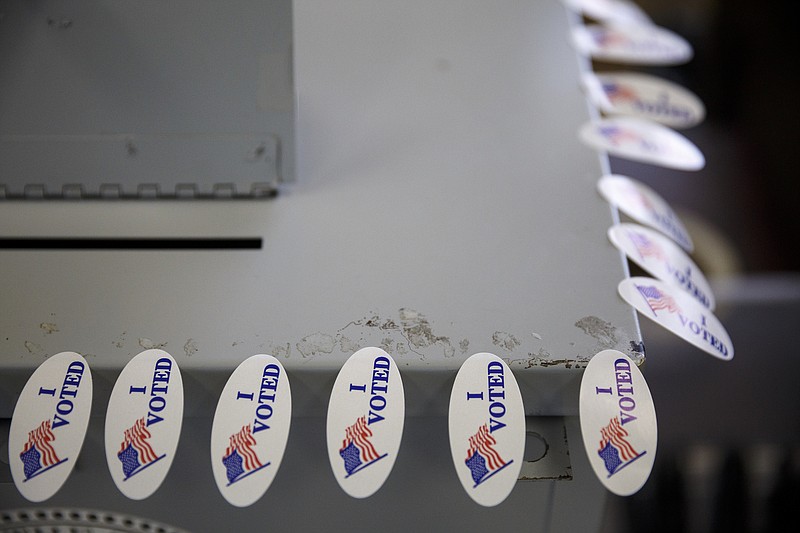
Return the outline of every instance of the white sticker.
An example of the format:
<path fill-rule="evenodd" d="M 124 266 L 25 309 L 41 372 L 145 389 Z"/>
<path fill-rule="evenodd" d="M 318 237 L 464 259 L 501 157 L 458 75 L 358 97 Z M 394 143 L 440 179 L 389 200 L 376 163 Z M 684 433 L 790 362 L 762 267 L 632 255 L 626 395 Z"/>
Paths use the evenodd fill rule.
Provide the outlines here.
<path fill-rule="evenodd" d="M 694 246 L 690 236 L 684 225 L 666 201 L 652 189 L 644 184 L 622 175 L 606 175 L 601 178 L 598 183 L 599 192 L 608 202 L 616 206 L 621 211 L 639 223 L 650 226 L 668 236 L 688 252 L 693 252 Z"/>
<path fill-rule="evenodd" d="M 403 385 L 399 371 L 392 357 L 380 348 L 368 347 L 358 351 L 350 357 L 339 372 L 331 394 L 327 417 L 327 444 L 330 463 L 337 482 L 348 495 L 357 498 L 368 498 L 381 487 L 390 474 L 400 447 L 405 417 L 405 403 Z"/>
<path fill-rule="evenodd" d="M 611 242 L 634 262 L 650 274 L 658 279 L 680 287 L 690 294 L 705 307 L 711 310 L 715 309 L 715 300 L 710 286 L 702 272 L 686 253 L 671 240 L 657 232 L 636 224 L 618 224 L 608 229 L 608 235 Z"/>
<path fill-rule="evenodd" d="M 652 24 L 651 19 L 635 3 L 625 0 L 564 0 L 566 5 L 575 11 L 579 12 L 589 18 L 606 23 L 613 24 L 627 23 L 632 24 L 636 23 L 641 24 Z"/>
<path fill-rule="evenodd" d="M 642 24 L 616 24 L 610 26 L 596 25 L 576 26 L 572 31 L 572 41 L 578 51 L 597 60 L 640 65 L 676 65 L 688 62 L 693 56 L 692 46 L 683 38 L 671 31 L 654 25 Z"/>
<path fill-rule="evenodd" d="M 664 167 L 682 170 L 701 170 L 705 165 L 705 158 L 698 148 L 684 136 L 667 127 L 651 121 L 630 117 L 615 117 L 586 122 L 579 131 L 580 140 L 596 149 L 605 151 L 612 155 L 640 162 L 659 165 Z"/>
<path fill-rule="evenodd" d="M 251 357 L 240 364 L 230 377 L 219 399 L 214 418 L 211 437 L 211 458 L 214 477 L 220 492 L 229 503 L 238 507 L 249 506 L 261 498 L 272 482 L 280 466 L 287 443 L 291 421 L 291 392 L 287 375 L 280 362 L 271 355 L 258 354 Z"/>
<path fill-rule="evenodd" d="M 12 416 L 9 435 L 9 463 L 14 483 L 23 497 L 32 502 L 41 502 L 53 496 L 65 483 L 77 461 L 89 423 L 93 392 L 91 372 L 87 363 L 81 355 L 73 352 L 63 352 L 52 356 L 42 363 L 28 380 L 19 397 Z"/>
<path fill-rule="evenodd" d="M 580 388 L 579 413 L 584 446 L 590 462 L 597 477 L 606 488 L 615 494 L 622 496 L 634 494 L 642 487 L 650 476 L 655 458 L 657 445 L 657 420 L 652 398 L 647 384 L 638 368 L 625 354 L 612 350 L 604 350 L 593 357 L 585 369 Z"/>
<path fill-rule="evenodd" d="M 183 384 L 177 363 L 167 352 L 157 349 L 142 351 L 126 365 L 118 378 L 112 391 L 107 409 L 105 425 L 105 444 L 107 463 L 115 484 L 124 495 L 135 500 L 145 499 L 156 491 L 167 475 L 175 455 L 181 431 L 183 412 Z"/>
<path fill-rule="evenodd" d="M 688 128 L 699 124 L 705 118 L 705 108 L 702 102 L 696 95 L 680 86 L 658 77 L 636 73 L 604 73 L 596 74 L 589 72 L 584 74 L 583 83 L 592 101 L 603 113 L 611 115 L 625 115 L 652 120 L 673 128 Z"/>
<path fill-rule="evenodd" d="M 495 355 L 488 353 L 476 353 L 466 360 L 457 374 L 450 397 L 448 422 L 451 451 L 457 475 L 468 495 L 475 501 L 484 506 L 495 506 L 505 500 L 516 484 L 522 464 L 525 444 L 525 418 L 522 398 L 515 377 L 505 362 Z"/>
<path fill-rule="evenodd" d="M 734 349 L 728 333 L 713 313 L 699 303 L 689 294 L 671 285 L 656 279 L 644 277 L 634 277 L 622 281 L 618 286 L 618 290 L 623 299 L 638 310 L 642 314 L 696 347 L 722 360 L 731 360 L 734 355 Z"/>

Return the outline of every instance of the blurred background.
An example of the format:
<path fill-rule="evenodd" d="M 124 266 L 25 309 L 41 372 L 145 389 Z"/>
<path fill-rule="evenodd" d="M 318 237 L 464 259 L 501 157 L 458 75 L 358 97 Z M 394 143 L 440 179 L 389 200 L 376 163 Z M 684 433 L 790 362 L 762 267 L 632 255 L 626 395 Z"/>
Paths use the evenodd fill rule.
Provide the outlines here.
<path fill-rule="evenodd" d="M 640 0 L 636 3 L 658 24 L 683 36 L 694 46 L 695 56 L 691 63 L 676 67 L 641 68 L 595 63 L 595 70 L 637 70 L 672 80 L 695 92 L 707 106 L 706 122 L 682 132 L 704 152 L 708 165 L 699 172 L 676 171 L 611 158 L 612 171 L 642 180 L 662 195 L 680 215 L 696 243 L 693 258 L 710 279 L 718 300 L 717 315 L 729 331 L 737 352 L 732 362 L 717 361 L 666 333 L 647 319 L 640 319 L 648 357 L 644 370 L 655 401 L 659 425 L 658 455 L 652 477 L 641 491 L 629 499 L 609 495 L 602 532 L 747 532 L 800 531 L 800 518 L 793 508 L 800 499 L 800 388 L 796 384 L 800 366 L 795 335 L 800 324 L 800 221 L 796 209 L 800 195 L 796 141 L 800 106 L 793 101 L 800 92 L 800 80 L 795 59 L 800 34 L 794 28 L 798 7 L 796 3 L 699 0 Z"/>

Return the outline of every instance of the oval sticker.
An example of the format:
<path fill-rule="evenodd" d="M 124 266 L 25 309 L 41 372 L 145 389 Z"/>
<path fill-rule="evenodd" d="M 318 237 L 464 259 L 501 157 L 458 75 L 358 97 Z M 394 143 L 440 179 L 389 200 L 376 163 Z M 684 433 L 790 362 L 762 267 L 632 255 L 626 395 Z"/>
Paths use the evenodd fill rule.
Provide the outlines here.
<path fill-rule="evenodd" d="M 614 350 L 605 350 L 595 355 L 585 369 L 580 388 L 579 409 L 581 430 L 585 449 L 596 476 L 607 489 L 620 496 L 628 496 L 638 491 L 648 479 L 655 459 L 657 443 L 657 420 L 652 398 L 647 384 L 638 368 L 625 354 Z"/>
<path fill-rule="evenodd" d="M 610 203 L 614 205 L 621 211 L 638 222 L 654 228 L 672 239 L 685 250 L 692 252 L 694 248 L 692 240 L 684 225 L 666 201 L 652 189 L 644 184 L 622 175 L 606 175 L 599 180 L 598 189 L 601 195 Z"/>
<path fill-rule="evenodd" d="M 580 129 L 579 136 L 584 143 L 596 149 L 605 151 L 612 155 L 631 160 L 681 170 L 701 170 L 705 165 L 705 158 L 698 148 L 684 136 L 666 127 L 651 121 L 630 117 L 615 117 L 586 122 Z"/>
<path fill-rule="evenodd" d="M 52 356 L 39 366 L 26 383 L 15 406 L 9 431 L 9 463 L 14 483 L 23 497 L 32 502 L 41 502 L 53 496 L 67 480 L 79 456 L 88 426 L 93 394 L 92 377 L 88 364 L 82 356 L 73 352 L 63 352 Z"/>
<path fill-rule="evenodd" d="M 127 364 L 118 378 L 112 391 L 107 409 L 105 425 L 105 444 L 107 463 L 116 486 L 126 496 L 135 500 L 145 499 L 156 491 L 167 475 L 175 455 L 181 431 L 183 412 L 183 385 L 178 365 L 169 353 L 158 349 L 150 349 L 140 353 Z"/>
<path fill-rule="evenodd" d="M 345 492 L 354 498 L 366 498 L 375 493 L 383 484 L 390 474 L 399 450 L 404 425 L 405 411 L 404 389 L 399 371 L 392 357 L 380 348 L 368 347 L 359 350 L 351 356 L 341 369 L 334 384 L 330 399 L 327 416 L 327 442 L 329 459 L 336 480 Z"/>
<path fill-rule="evenodd" d="M 682 288 L 704 306 L 712 311 L 715 307 L 715 300 L 708 282 L 699 267 L 671 240 L 657 232 L 636 224 L 623 223 L 611 227 L 608 231 L 609 240 L 630 259 L 654 277 Z"/>
<path fill-rule="evenodd" d="M 688 128 L 699 124 L 705 118 L 705 107 L 702 102 L 696 95 L 680 86 L 658 77 L 637 73 L 588 73 L 583 76 L 583 82 L 591 100 L 603 113 L 611 115 L 625 115 L 652 120 L 673 128 Z"/>
<path fill-rule="evenodd" d="M 448 421 L 451 452 L 458 477 L 467 494 L 475 501 L 484 506 L 495 506 L 505 500 L 516 484 L 522 464 L 525 444 L 525 419 L 523 402 L 515 377 L 505 362 L 496 355 L 488 353 L 476 353 L 464 362 L 456 376 L 450 398 Z"/>
<path fill-rule="evenodd" d="M 634 277 L 622 281 L 617 288 L 621 297 L 642 314 L 691 344 L 722 360 L 731 360 L 734 355 L 734 349 L 728 333 L 713 313 L 699 303 L 690 295 L 683 291 L 656 279 L 644 277 Z"/>
<path fill-rule="evenodd" d="M 288 377 L 280 362 L 271 355 L 259 354 L 251 357 L 240 364 L 230 377 L 221 394 L 214 417 L 211 438 L 211 454 L 212 468 L 217 485 L 224 498 L 233 505 L 239 507 L 249 506 L 261 498 L 272 482 L 281 463 L 288 439 L 291 421 L 291 393 Z"/>
<path fill-rule="evenodd" d="M 598 60 L 641 65 L 678 65 L 688 62 L 693 56 L 693 49 L 685 39 L 671 31 L 651 24 L 640 24 L 618 24 L 607 26 L 596 24 L 574 27 L 572 31 L 572 42 L 579 52 Z"/>

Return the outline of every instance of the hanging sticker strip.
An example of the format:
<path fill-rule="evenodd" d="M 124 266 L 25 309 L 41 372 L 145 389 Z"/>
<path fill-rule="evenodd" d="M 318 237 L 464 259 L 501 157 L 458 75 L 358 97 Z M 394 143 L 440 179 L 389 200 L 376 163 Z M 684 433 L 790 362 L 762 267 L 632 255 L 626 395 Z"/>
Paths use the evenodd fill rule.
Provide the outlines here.
<path fill-rule="evenodd" d="M 167 475 L 175 455 L 181 431 L 183 414 L 183 386 L 179 368 L 172 356 L 163 350 L 151 349 L 142 352 L 133 358 L 125 367 L 118 378 L 112 391 L 107 410 L 105 425 L 105 440 L 106 458 L 111 475 L 118 489 L 127 497 L 136 500 L 146 499 L 157 490 Z"/>
<path fill-rule="evenodd" d="M 694 248 L 692 240 L 685 226 L 666 201 L 652 189 L 642 183 L 623 175 L 608 175 L 602 177 L 598 183 L 598 189 L 601 195 L 610 203 L 616 206 L 619 210 L 638 222 L 654 228 L 672 239 L 685 250 L 692 252 Z"/>
<path fill-rule="evenodd" d="M 581 53 L 597 60 L 640 65 L 678 65 L 688 62 L 693 56 L 692 47 L 684 38 L 664 28 L 648 24 L 624 24 L 611 26 L 595 25 L 578 26 L 573 28 L 572 39 L 575 48 Z"/>
<path fill-rule="evenodd" d="M 54 495 L 67 480 L 78 459 L 88 426 L 93 394 L 92 377 L 88 364 L 82 356 L 73 352 L 63 352 L 52 356 L 42 363 L 28 380 L 19 397 L 12 416 L 9 435 L 9 465 L 15 485 L 24 498 L 33 502 L 42 502 Z"/>
<path fill-rule="evenodd" d="M 655 459 L 657 443 L 657 420 L 652 398 L 645 379 L 633 361 L 624 354 L 613 350 L 605 350 L 595 355 L 585 369 L 580 388 L 579 409 L 581 430 L 585 449 L 590 463 L 597 477 L 606 488 L 617 495 L 628 496 L 638 491 L 649 478 Z"/>
<path fill-rule="evenodd" d="M 598 150 L 606 151 L 611 155 L 640 162 L 681 170 L 701 170 L 705 165 L 705 158 L 698 148 L 685 137 L 671 129 L 654 122 L 631 117 L 614 117 L 585 123 L 579 130 L 579 137 L 585 144 Z"/>
<path fill-rule="evenodd" d="M 732 342 L 726 330 L 713 313 L 684 291 L 666 283 L 652 278 L 642 277 L 634 277 L 621 281 L 617 290 L 624 300 L 637 309 L 640 313 L 696 347 L 717 358 L 728 361 L 734 357 L 734 350 Z"/>
<path fill-rule="evenodd" d="M 341 487 L 348 495 L 357 498 L 368 498 L 381 487 L 391 473 L 401 442 L 405 416 L 405 405 L 403 385 L 399 371 L 392 357 L 380 348 L 368 347 L 358 351 L 351 356 L 339 372 L 331 394 L 327 417 L 327 442 L 329 459 L 334 476 Z"/>
<path fill-rule="evenodd" d="M 655 121 L 669 127 L 680 129 L 692 127 L 702 122 L 705 116 L 705 107 L 702 102 L 696 95 L 680 86 L 657 77 L 638 73 L 613 72 L 615 73 L 584 73 L 583 84 L 592 102 L 606 115 L 625 115 Z"/>
<path fill-rule="evenodd" d="M 457 375 L 451 392 L 448 421 L 451 452 L 458 477 L 467 494 L 475 501 L 484 506 L 496 506 L 506 499 L 516 484 L 522 464 L 525 442 L 525 418 L 522 398 L 515 377 L 505 362 L 496 355 L 488 353 L 477 353 L 464 362 Z"/>
<path fill-rule="evenodd" d="M 709 284 L 699 267 L 671 240 L 659 233 L 639 225 L 626 223 L 613 226 L 608 231 L 609 240 L 630 259 L 654 277 L 682 288 L 704 306 L 713 311 L 715 307 L 715 299 Z"/>
<path fill-rule="evenodd" d="M 291 393 L 288 377 L 281 363 L 271 355 L 259 354 L 251 357 L 240 364 L 230 377 L 219 399 L 214 418 L 211 437 L 211 460 L 215 481 L 224 498 L 233 505 L 239 507 L 249 506 L 261 498 L 271 484 L 279 468 L 287 443 L 291 421 Z"/>

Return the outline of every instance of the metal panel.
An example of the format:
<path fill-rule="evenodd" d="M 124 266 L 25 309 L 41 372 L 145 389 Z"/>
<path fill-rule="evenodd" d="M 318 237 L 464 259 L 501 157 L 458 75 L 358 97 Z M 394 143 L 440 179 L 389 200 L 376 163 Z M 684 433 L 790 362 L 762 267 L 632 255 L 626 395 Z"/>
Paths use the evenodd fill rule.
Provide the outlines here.
<path fill-rule="evenodd" d="M 249 196 L 275 186 L 278 179 L 294 179 L 294 91 L 291 67 L 292 28 L 290 0 L 270 1 L 237 0 L 234 4 L 205 1 L 68 2 L 57 1 L 0 1 L 0 157 L 0 198 L 79 197 Z"/>
<path fill-rule="evenodd" d="M 600 349 L 617 348 L 640 359 L 641 340 L 633 311 L 616 294 L 616 284 L 625 274 L 623 260 L 604 235 L 616 215 L 594 190 L 604 161 L 577 141 L 576 130 L 590 117 L 579 84 L 580 66 L 568 42 L 569 16 L 557 0 L 538 2 L 429 1 L 381 2 L 299 0 L 294 4 L 295 72 L 299 94 L 298 143 L 299 181 L 282 189 L 276 201 L 152 202 L 7 202 L 0 205 L 0 228 L 12 237 L 197 238 L 262 238 L 261 249 L 0 250 L 4 312 L 0 313 L 0 415 L 8 417 L 26 376 L 48 355 L 68 348 L 86 355 L 96 375 L 96 398 L 106 396 L 124 363 L 144 348 L 160 346 L 176 356 L 187 384 L 186 434 L 168 482 L 153 499 L 134 506 L 109 489 L 104 464 L 92 465 L 102 482 L 85 493 L 84 502 L 109 497 L 107 507 L 147 515 L 181 526 L 220 512 L 236 521 L 237 528 L 274 526 L 263 521 L 287 508 L 285 527 L 342 523 L 375 508 L 382 514 L 361 524 L 401 529 L 452 520 L 468 529 L 488 524 L 545 531 L 559 529 L 551 513 L 564 493 L 564 505 L 585 498 L 602 503 L 602 491 L 588 468 L 576 467 L 583 451 L 570 446 L 573 481 L 520 482 L 509 500 L 491 511 L 475 507 L 457 484 L 448 451 L 445 416 L 450 389 L 458 367 L 472 352 L 491 351 L 508 361 L 519 380 L 527 415 L 577 415 L 578 384 L 587 361 Z M 246 357 L 263 351 L 281 358 L 291 379 L 296 417 L 282 470 L 262 502 L 244 511 L 223 506 L 211 479 L 206 440 L 215 402 L 229 373 Z M 394 356 L 403 374 L 409 419 L 398 463 L 384 490 L 364 502 L 346 499 L 327 470 L 322 419 L 336 372 L 357 347 L 379 345 Z M 585 515 L 585 531 L 597 524 L 594 505 Z M 84 461 L 99 450 L 90 440 Z M 187 494 L 186 487 L 199 487 L 203 496 Z M 105 412 L 98 400 L 95 415 Z"/>

